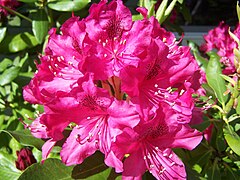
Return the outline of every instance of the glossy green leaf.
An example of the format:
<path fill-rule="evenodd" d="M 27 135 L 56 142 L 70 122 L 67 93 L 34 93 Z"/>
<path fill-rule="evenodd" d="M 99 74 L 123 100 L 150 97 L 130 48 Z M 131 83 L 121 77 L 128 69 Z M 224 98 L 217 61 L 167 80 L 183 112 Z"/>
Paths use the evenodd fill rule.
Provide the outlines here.
<path fill-rule="evenodd" d="M 15 166 L 15 161 L 14 157 L 7 153 L 2 151 L 0 151 L 0 179 L 7 180 L 14 180 L 19 179 L 17 178 L 21 175 L 21 171 L 18 170 Z"/>
<path fill-rule="evenodd" d="M 4 58 L 0 63 L 0 72 L 4 71 L 6 68 L 12 65 L 12 60 L 8 59 L 9 58 Z"/>
<path fill-rule="evenodd" d="M 40 9 L 36 12 L 32 13 L 33 19 L 32 24 L 32 28 L 33 34 L 34 34 L 36 38 L 40 45 L 42 43 L 46 36 L 48 32 L 48 18 L 46 13 L 44 9 Z"/>
<path fill-rule="evenodd" d="M 205 73 L 207 68 L 208 62 L 209 61 L 200 55 L 200 54 L 197 46 L 194 42 L 190 41 L 189 42 L 188 44 L 191 49 L 196 60 L 198 64 Z"/>
<path fill-rule="evenodd" d="M 224 136 L 229 146 L 234 152 L 240 156 L 240 138 L 238 134 L 232 130 L 231 132 L 226 126 L 223 130 L 224 130 Z"/>
<path fill-rule="evenodd" d="M 55 180 L 64 179 L 69 180 L 73 179 L 71 177 L 73 166 L 70 166 L 68 167 L 65 165 L 58 159 L 48 158 L 43 164 L 41 163 L 37 163 L 33 164 L 24 171 L 21 175 L 18 180 Z"/>
<path fill-rule="evenodd" d="M 0 30 L 0 42 L 3 40 L 6 34 L 7 28 L 5 27 L 1 27 Z"/>
<path fill-rule="evenodd" d="M 27 32 L 23 33 L 22 33 L 15 35 L 10 35 L 6 36 L 2 42 L 0 44 L 0 52 L 5 53 L 11 52 L 13 53 L 21 51 L 27 48 L 30 48 L 36 46 L 38 43 L 37 39 L 31 34 Z"/>
<path fill-rule="evenodd" d="M 68 12 L 76 11 L 80 10 L 86 7 L 91 1 L 92 0 L 53 0 L 55 1 L 51 1 L 48 3 L 48 7 L 54 10 L 61 11 L 70 11 Z"/>
<path fill-rule="evenodd" d="M 220 64 L 220 59 L 218 55 L 216 53 L 212 52 L 210 54 L 209 52 L 210 58 L 206 71 L 206 75 L 207 81 L 210 87 L 214 90 L 215 94 L 218 99 L 219 103 L 220 102 L 223 106 L 227 100 L 227 96 L 224 96 L 224 92 L 227 90 L 226 87 L 224 79 L 221 76 L 222 72 Z"/>
<path fill-rule="evenodd" d="M 104 157 L 102 153 L 98 152 L 96 152 L 96 153 L 86 159 L 85 159 L 83 163 L 74 167 L 73 169 L 72 176 L 75 179 L 87 179 L 91 180 L 94 179 L 98 180 L 98 179 L 102 180 L 107 179 L 108 175 L 109 175 L 111 170 L 104 164 Z"/>
<path fill-rule="evenodd" d="M 36 138 L 33 136 L 32 135 L 29 130 L 25 129 L 25 130 L 10 131 L 4 130 L 0 130 L 0 132 L 4 132 L 8 134 L 12 137 L 16 139 L 19 143 L 25 146 L 30 146 L 35 147 L 40 150 L 41 150 L 41 148 L 44 143 L 44 141 L 40 139 Z"/>
<path fill-rule="evenodd" d="M 3 86 L 9 83 L 17 77 L 19 73 L 20 69 L 20 67 L 15 67 L 13 66 L 9 68 L 4 71 L 0 76 L 0 85 Z"/>

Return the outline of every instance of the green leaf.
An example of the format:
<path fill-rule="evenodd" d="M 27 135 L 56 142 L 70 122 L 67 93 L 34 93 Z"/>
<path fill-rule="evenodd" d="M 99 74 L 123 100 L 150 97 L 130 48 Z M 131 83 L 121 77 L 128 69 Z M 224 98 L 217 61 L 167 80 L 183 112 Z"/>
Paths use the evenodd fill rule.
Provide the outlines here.
<path fill-rule="evenodd" d="M 7 28 L 5 27 L 1 27 L 0 30 L 0 44 L 1 42 L 4 38 L 6 34 Z"/>
<path fill-rule="evenodd" d="M 238 134 L 232 130 L 229 130 L 226 126 L 223 130 L 224 132 L 224 136 L 229 146 L 234 152 L 240 156 L 240 138 Z"/>
<path fill-rule="evenodd" d="M 108 175 L 109 176 L 111 169 L 107 167 L 104 163 L 104 157 L 102 153 L 98 152 L 97 152 L 86 159 L 85 159 L 83 163 L 74 167 L 73 169 L 72 176 L 75 179 L 86 179 L 93 180 L 91 179 L 102 180 L 107 179 Z"/>
<path fill-rule="evenodd" d="M 225 102 L 227 101 L 228 97 L 226 96 L 224 96 L 224 92 L 227 90 L 226 87 L 224 79 L 221 76 L 222 73 L 220 65 L 220 59 L 218 55 L 214 52 L 210 52 L 212 53 L 209 53 L 210 57 L 206 71 L 206 75 L 207 81 L 210 87 L 214 90 L 215 94 L 218 99 L 219 102 L 224 106 L 225 106 Z"/>
<path fill-rule="evenodd" d="M 197 62 L 203 71 L 206 72 L 207 67 L 208 63 L 207 59 L 206 59 L 200 55 L 199 51 L 198 50 L 197 46 L 194 42 L 190 41 L 189 42 L 188 44 L 192 51 Z"/>
<path fill-rule="evenodd" d="M 70 11 L 68 12 L 76 11 L 80 10 L 86 7 L 91 1 L 92 0 L 53 0 L 55 1 L 51 1 L 48 3 L 48 7 L 54 10 L 61 11 Z"/>
<path fill-rule="evenodd" d="M 8 59 L 9 58 L 4 58 L 0 63 L 0 72 L 4 71 L 5 69 L 11 65 L 12 65 L 12 60 Z"/>
<path fill-rule="evenodd" d="M 33 164 L 24 171 L 21 175 L 18 180 L 33 180 L 31 179 L 38 180 L 57 180 L 62 179 L 68 180 L 72 179 L 71 177 L 73 166 L 70 166 L 68 167 L 65 165 L 58 159 L 48 158 L 43 164 L 41 163 L 37 163 Z"/>
<path fill-rule="evenodd" d="M 184 0 L 176 0 L 181 4 L 183 4 Z"/>
<path fill-rule="evenodd" d="M 39 0 L 17 0 L 25 3 L 30 3 L 37 2 Z"/>
<path fill-rule="evenodd" d="M 160 23 L 163 22 L 164 14 L 167 7 L 168 0 L 163 0 L 160 5 L 156 13 L 156 18 Z"/>
<path fill-rule="evenodd" d="M 240 96 L 238 96 L 237 101 L 238 103 L 236 109 L 237 114 L 239 114 L 240 116 Z"/>
<path fill-rule="evenodd" d="M 15 66 L 11 67 L 5 70 L 0 76 L 0 85 L 3 86 L 9 83 L 17 77 L 19 73 L 20 69 L 20 67 L 13 67 Z"/>
<path fill-rule="evenodd" d="M 37 39 L 31 34 L 27 32 L 26 32 L 15 35 L 10 35 L 6 36 L 6 37 L 0 44 L 0 52 L 2 53 L 6 53 L 10 52 L 13 53 L 21 51 L 27 48 L 31 48 L 37 45 L 38 43 Z"/>
<path fill-rule="evenodd" d="M 14 180 L 19 179 L 17 178 L 21 175 L 21 171 L 19 171 L 15 166 L 15 161 L 14 157 L 7 153 L 2 151 L 0 151 L 0 175 L 1 179 L 8 180 Z"/>
<path fill-rule="evenodd" d="M 36 12 L 32 13 L 33 19 L 32 24 L 32 28 L 33 34 L 34 34 L 36 38 L 40 45 L 42 43 L 46 36 L 48 32 L 48 18 L 46 13 L 44 9 L 40 9 Z"/>
<path fill-rule="evenodd" d="M 237 1 L 236 9 L 237 11 L 238 20 L 240 23 L 240 12 L 239 1 Z"/>
<path fill-rule="evenodd" d="M 213 165 L 209 168 L 207 173 L 208 177 L 207 179 L 210 180 L 221 180 L 221 175 L 220 170 L 218 166 L 218 162 L 217 159 L 215 159 Z"/>
<path fill-rule="evenodd" d="M 40 139 L 36 138 L 33 136 L 32 135 L 29 130 L 25 129 L 25 130 L 10 131 L 4 130 L 0 130 L 0 132 L 4 132 L 8 134 L 12 137 L 16 139 L 19 143 L 25 146 L 30 146 L 35 147 L 39 150 L 41 150 L 41 148 L 44 143 L 44 141 Z"/>

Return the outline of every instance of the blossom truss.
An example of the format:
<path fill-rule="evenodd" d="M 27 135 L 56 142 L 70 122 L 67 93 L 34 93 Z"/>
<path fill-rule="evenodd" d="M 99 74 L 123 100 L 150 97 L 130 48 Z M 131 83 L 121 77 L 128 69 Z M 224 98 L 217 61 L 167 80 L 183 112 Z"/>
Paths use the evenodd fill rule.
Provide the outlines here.
<path fill-rule="evenodd" d="M 234 59 L 235 57 L 234 52 L 234 48 L 237 48 L 238 46 L 237 42 L 231 37 L 229 33 L 230 27 L 222 21 L 218 26 L 213 29 L 209 31 L 207 35 L 204 35 L 205 43 L 202 44 L 200 48 L 202 51 L 207 52 L 216 49 L 218 54 L 221 58 L 220 60 L 224 67 L 223 72 L 223 73 L 227 75 L 232 74 L 236 72 L 236 68 L 234 64 Z M 240 38 L 240 27 L 238 23 L 236 27 L 232 33 L 238 38 Z"/>
<path fill-rule="evenodd" d="M 147 169 L 158 179 L 187 179 L 184 165 L 178 157 L 173 153 L 172 148 L 185 148 L 190 150 L 196 147 L 202 139 L 202 133 L 190 128 L 188 124 L 191 120 L 194 103 L 192 96 L 200 87 L 200 71 L 188 47 L 180 46 L 173 34 L 162 28 L 154 17 L 147 18 L 147 10 L 143 8 L 136 9 L 144 16 L 142 20 L 132 21 L 132 16 L 128 8 L 124 6 L 121 0 L 114 0 L 109 3 L 105 0 L 101 0 L 99 4 L 93 4 L 89 11 L 89 16 L 83 19 L 74 16 L 65 22 L 60 29 L 61 33 L 57 34 L 56 28 L 49 31 L 49 39 L 44 55 L 39 56 L 41 63 L 37 65 L 38 70 L 29 84 L 24 89 L 24 98 L 31 103 L 44 105 L 44 111 L 29 127 L 33 135 L 47 140 L 43 147 L 43 158 L 44 160 L 57 142 L 65 138 L 66 140 L 62 147 L 61 154 L 62 161 L 67 165 L 79 164 L 97 151 L 101 151 L 105 156 L 105 164 L 115 168 L 116 172 L 122 172 L 123 178 L 128 179 L 140 178 Z M 72 130 L 67 139 L 63 134 L 66 128 Z"/>

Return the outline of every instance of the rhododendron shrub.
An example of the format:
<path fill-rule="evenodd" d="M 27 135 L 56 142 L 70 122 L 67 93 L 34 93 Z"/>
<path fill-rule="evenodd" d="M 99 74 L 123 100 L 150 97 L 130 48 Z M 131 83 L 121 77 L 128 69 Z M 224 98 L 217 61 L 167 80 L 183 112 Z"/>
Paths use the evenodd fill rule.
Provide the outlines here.
<path fill-rule="evenodd" d="M 67 165 L 79 164 L 98 150 L 105 155 L 105 164 L 115 168 L 116 173 L 122 172 L 124 178 L 140 178 L 148 170 L 158 179 L 186 179 L 186 174 L 184 164 L 172 150 L 174 148 L 184 148 L 190 150 L 194 149 L 202 140 L 202 133 L 189 127 L 194 107 L 194 102 L 192 95 L 200 89 L 200 73 L 199 68 L 188 47 L 180 46 L 173 33 L 169 32 L 162 28 L 154 17 L 147 18 L 147 11 L 144 7 L 136 9 L 144 16 L 142 20 L 132 21 L 132 16 L 128 8 L 124 6 L 121 0 L 114 0 L 109 3 L 105 0 L 97 4 L 93 4 L 89 11 L 89 15 L 84 19 L 74 16 L 65 22 L 60 29 L 60 33 L 57 33 L 57 29 L 50 29 L 49 38 L 44 54 L 40 55 L 40 64 L 37 64 L 37 71 L 29 84 L 24 89 L 24 99 L 33 104 L 40 104 L 44 106 L 44 112 L 28 127 L 35 137 L 46 139 L 43 149 L 43 161 L 47 157 L 54 145 L 59 141 L 64 139 L 63 133 L 66 128 L 72 131 L 66 139 L 60 152 L 62 161 Z"/>

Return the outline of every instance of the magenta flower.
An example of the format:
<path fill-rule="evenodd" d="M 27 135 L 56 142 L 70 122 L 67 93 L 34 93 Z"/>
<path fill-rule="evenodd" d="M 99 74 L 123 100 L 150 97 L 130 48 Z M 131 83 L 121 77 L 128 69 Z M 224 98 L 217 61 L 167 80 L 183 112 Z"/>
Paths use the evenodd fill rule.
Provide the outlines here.
<path fill-rule="evenodd" d="M 112 76 L 119 76 L 120 71 L 124 69 L 129 66 L 138 67 L 139 61 L 146 58 L 146 50 L 150 43 L 149 31 L 144 24 L 137 22 L 139 21 L 132 22 L 131 14 L 129 9 L 123 5 L 121 0 L 113 1 L 106 5 L 107 0 L 103 0 L 97 5 L 93 5 L 90 9 L 90 15 L 85 19 L 86 25 L 86 30 L 88 33 L 90 38 L 94 43 L 91 54 L 86 60 L 84 66 L 84 70 L 86 71 L 95 73 L 97 79 L 106 79 Z M 94 62 L 97 66 L 91 66 Z"/>
<path fill-rule="evenodd" d="M 113 147 L 113 151 L 115 151 L 119 158 L 123 158 L 127 154 L 126 160 L 124 160 L 123 175 L 123 179 L 127 179 L 131 177 L 134 179 L 141 178 L 141 177 L 147 169 L 158 179 L 186 179 L 186 174 L 185 170 L 184 165 L 178 157 L 174 153 L 170 148 L 183 148 L 191 150 L 197 146 L 202 139 L 202 134 L 186 125 L 180 124 L 176 121 L 176 115 L 169 105 L 163 104 L 161 108 L 159 108 L 155 116 L 149 114 L 148 121 L 141 121 L 141 123 L 133 129 L 126 129 L 121 136 L 118 136 L 116 142 Z"/>
<path fill-rule="evenodd" d="M 218 52 L 218 54 L 221 58 L 221 62 L 224 66 L 223 73 L 228 75 L 233 73 L 237 70 L 236 69 L 234 65 L 234 56 L 233 49 L 237 47 L 237 43 L 234 40 L 229 34 L 229 32 L 228 32 L 230 27 L 223 22 L 221 22 L 218 27 L 215 28 L 209 31 L 207 35 L 204 35 L 204 40 L 205 38 L 206 43 L 202 44 L 200 48 L 202 51 L 207 52 L 213 49 L 216 49 Z M 237 25 L 237 27 L 233 33 L 237 35 L 239 38 L 239 29 Z"/>
<path fill-rule="evenodd" d="M 179 45 L 173 33 L 169 32 L 162 28 L 154 17 L 147 19 L 147 10 L 143 8 L 138 9 L 144 16 L 143 20 L 132 22 L 132 16 L 130 12 L 123 4 L 121 0 L 113 0 L 108 5 L 106 0 L 102 0 L 99 4 L 92 4 L 88 18 L 82 19 L 73 17 L 66 21 L 60 29 L 61 33 L 57 34 L 55 29 L 50 30 L 49 40 L 44 55 L 40 56 L 41 64 L 37 65 L 38 70 L 29 84 L 24 89 L 24 99 L 30 102 L 44 105 L 44 112 L 32 124 L 28 126 L 34 136 L 48 140 L 43 146 L 43 161 L 57 142 L 66 138 L 60 153 L 63 162 L 67 165 L 79 164 L 96 151 L 102 152 L 105 156 L 104 164 L 115 168 L 116 172 L 123 172 L 124 177 L 134 178 L 139 177 L 148 169 L 157 179 L 166 178 L 187 178 L 183 163 L 178 158 L 171 149 L 176 147 L 190 149 L 196 148 L 202 138 L 201 133 L 188 126 L 192 116 L 194 105 L 192 94 L 198 91 L 200 84 L 200 71 L 190 52 L 189 48 Z M 64 137 L 63 133 L 66 128 L 71 131 L 69 137 Z M 139 169 L 132 167 L 133 163 L 137 164 Z M 123 158 L 129 154 L 129 158 Z"/>

